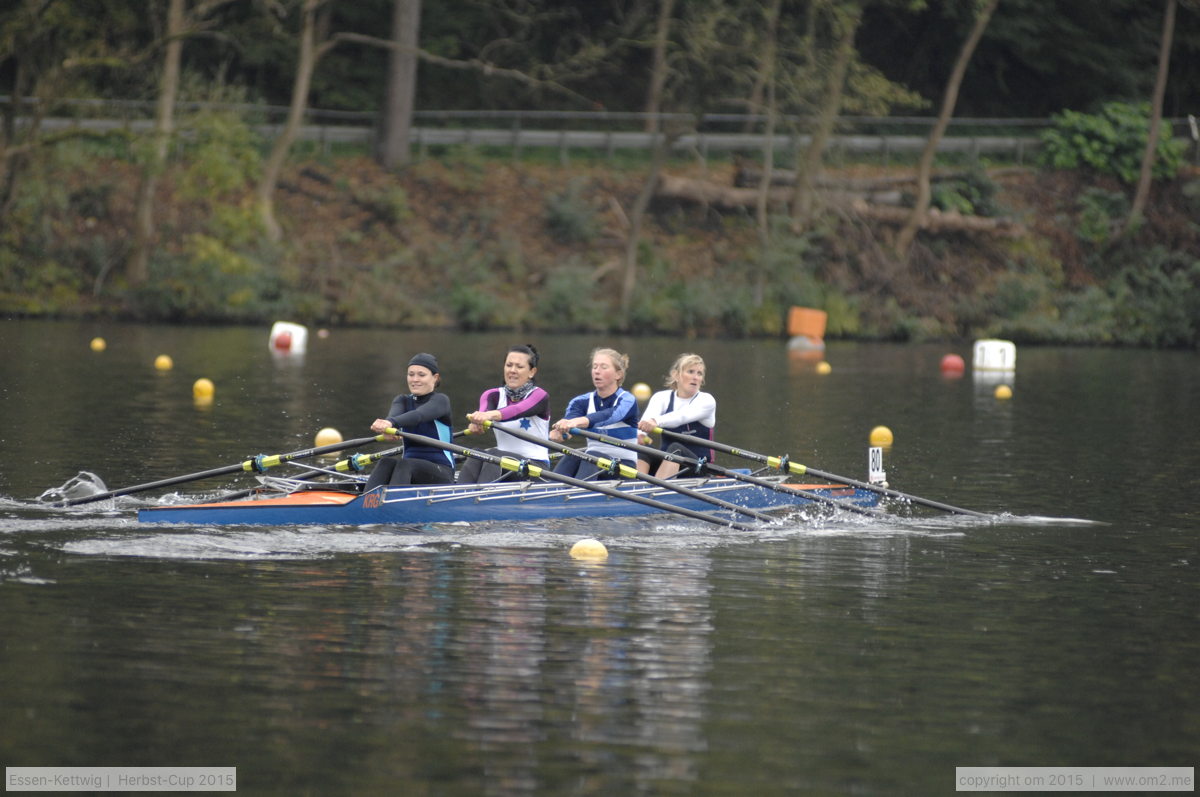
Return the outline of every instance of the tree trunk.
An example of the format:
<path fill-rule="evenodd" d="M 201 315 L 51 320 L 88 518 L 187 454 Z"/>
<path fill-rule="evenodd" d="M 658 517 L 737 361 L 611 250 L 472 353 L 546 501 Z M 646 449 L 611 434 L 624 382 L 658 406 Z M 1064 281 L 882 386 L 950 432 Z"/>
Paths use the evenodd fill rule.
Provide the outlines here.
<path fill-rule="evenodd" d="M 178 91 L 185 16 L 184 0 L 169 0 L 165 53 L 156 110 L 153 144 L 148 160 L 144 165 L 135 205 L 135 223 L 133 244 L 126 265 L 126 277 L 131 286 L 141 285 L 147 280 L 149 259 L 155 233 L 154 214 L 154 197 L 158 178 L 165 166 L 174 124 L 174 108 Z"/>
<path fill-rule="evenodd" d="M 976 18 L 974 25 L 957 58 L 945 90 L 941 110 L 924 149 L 917 172 L 917 199 L 908 220 L 897 236 L 894 248 L 898 256 L 905 257 L 919 229 L 924 226 L 931 199 L 930 177 L 937 148 L 952 116 L 965 71 L 990 19 L 1000 0 L 988 0 Z"/>
<path fill-rule="evenodd" d="M 276 138 L 265 164 L 256 192 L 256 199 L 260 215 L 267 237 L 275 243 L 282 238 L 282 231 L 274 214 L 273 200 L 280 174 L 306 110 L 312 75 L 319 55 L 316 43 L 316 23 L 317 9 L 325 0 L 305 0 L 300 41 L 300 49 L 288 114 L 284 127 Z"/>
<path fill-rule="evenodd" d="M 646 116 L 645 132 L 654 133 L 660 129 L 658 111 L 661 107 L 663 91 L 668 73 L 666 53 L 669 40 L 670 23 L 675 0 L 660 0 L 653 53 L 652 68 L 645 106 Z"/>
<path fill-rule="evenodd" d="M 671 147 L 678 136 L 661 132 L 656 135 L 650 168 L 642 187 L 629 214 L 629 229 L 624 252 L 623 273 L 620 301 L 620 328 L 625 331 L 629 327 L 632 298 L 637 283 L 637 265 L 641 231 L 645 216 L 658 184 L 659 175 Z"/>
<path fill-rule="evenodd" d="M 379 163 L 389 170 L 409 164 L 411 159 L 410 137 L 415 100 L 416 80 L 419 60 L 418 53 L 421 0 L 394 0 L 391 38 L 395 45 L 389 52 L 389 65 L 383 135 Z"/>
<path fill-rule="evenodd" d="M 766 106 L 767 120 L 765 130 L 766 143 L 763 154 L 763 170 L 764 178 L 760 183 L 758 196 L 756 200 L 756 217 L 759 241 L 759 263 L 753 289 L 753 302 L 755 307 L 760 307 L 764 299 L 768 256 L 770 248 L 770 219 L 768 198 L 774 162 L 774 138 L 777 114 L 776 79 L 776 65 L 779 17 L 783 0 L 772 0 L 767 13 L 767 27 L 762 70 L 766 94 Z"/>
<path fill-rule="evenodd" d="M 1146 146 L 1142 159 L 1138 182 L 1130 212 L 1121 234 L 1126 236 L 1136 227 L 1141 220 L 1148 197 L 1161 127 L 1164 95 L 1169 71 L 1170 52 L 1172 47 L 1177 0 L 1167 0 L 1164 18 L 1156 78 L 1153 95 L 1150 124 Z"/>
<path fill-rule="evenodd" d="M 3 128 L 0 132 L 0 231 L 5 227 L 5 219 L 9 218 L 13 208 L 19 176 L 27 160 L 23 153 L 9 150 L 17 145 L 18 131 L 16 120 L 24 103 L 27 70 L 24 60 L 18 58 L 15 65 L 10 102 L 4 109 Z M 27 135 L 31 137 L 36 134 L 36 123 L 30 127 Z M 42 103 L 37 106 L 40 115 Z"/>
<path fill-rule="evenodd" d="M 815 205 L 815 183 L 820 173 L 823 154 L 839 114 L 849 65 L 854 53 L 854 39 L 862 19 L 863 9 L 858 3 L 852 3 L 846 18 L 842 20 L 842 28 L 834 63 L 828 78 L 825 98 L 819 110 L 817 123 L 802 163 L 798 164 L 798 173 L 792 205 L 792 232 L 799 233 L 810 225 Z"/>

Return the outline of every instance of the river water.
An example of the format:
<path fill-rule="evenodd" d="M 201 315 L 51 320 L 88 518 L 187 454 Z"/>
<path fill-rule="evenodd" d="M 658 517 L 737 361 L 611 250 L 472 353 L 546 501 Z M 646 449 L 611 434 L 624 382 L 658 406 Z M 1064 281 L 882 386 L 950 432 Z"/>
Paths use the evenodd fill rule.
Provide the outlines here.
<path fill-rule="evenodd" d="M 969 347 L 830 343 L 827 376 L 777 342 L 342 330 L 310 339 L 305 356 L 273 354 L 264 329 L 3 320 L 0 333 L 0 759 L 8 766 L 237 766 L 238 791 L 250 794 L 934 794 L 954 791 L 955 766 L 1194 766 L 1200 756 L 1200 449 L 1193 439 L 1200 414 L 1200 357 L 1195 353 L 1021 347 L 1009 401 L 995 398 L 996 381 L 971 374 Z M 402 388 L 406 359 L 420 349 L 438 354 L 456 415 L 472 409 L 480 390 L 498 383 L 506 345 L 530 339 L 543 351 L 542 379 L 559 414 L 570 396 L 588 389 L 588 351 L 611 344 L 633 355 L 629 380 L 657 385 L 675 354 L 692 349 L 706 357 L 723 441 L 861 479 L 866 475 L 868 430 L 886 424 L 896 436 L 884 459 L 893 489 L 990 514 L 987 518 L 895 506 L 893 519 L 825 516 L 737 532 L 680 518 L 405 528 L 206 528 L 138 526 L 135 509 L 172 498 L 159 490 L 64 510 L 38 505 L 36 496 L 85 470 L 116 488 L 221 467 L 253 455 L 307 449 L 322 426 L 359 438 Z M 572 560 L 568 548 L 582 537 L 599 537 L 611 553 L 603 564 Z M 943 377 L 938 362 L 951 351 L 969 362 L 963 378 Z M 250 484 L 228 477 L 173 489 L 196 493 Z M 212 405 L 194 403 L 191 384 L 204 376 L 217 387 Z M 154 369 L 159 353 L 173 357 L 172 370 Z M 107 339 L 105 352 L 88 349 L 94 335 Z"/>

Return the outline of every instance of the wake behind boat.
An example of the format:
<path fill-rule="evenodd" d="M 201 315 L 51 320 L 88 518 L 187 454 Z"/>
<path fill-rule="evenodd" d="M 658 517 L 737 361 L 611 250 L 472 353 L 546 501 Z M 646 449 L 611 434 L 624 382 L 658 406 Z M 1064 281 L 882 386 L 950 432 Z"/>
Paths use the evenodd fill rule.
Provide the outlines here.
<path fill-rule="evenodd" d="M 295 482 L 289 492 L 256 496 L 241 500 L 159 506 L 138 510 L 140 523 L 175 523 L 197 525 L 421 525 L 430 523 L 515 521 L 652 515 L 674 511 L 678 514 L 704 513 L 711 518 L 737 517 L 733 511 L 714 510 L 710 504 L 690 495 L 643 482 L 614 480 L 594 483 L 590 488 L 554 482 L 526 481 L 504 482 L 476 485 L 428 485 L 401 487 L 380 487 L 360 494 L 352 482 L 343 486 Z M 675 480 L 680 487 L 752 510 L 801 510 L 817 503 L 800 492 L 821 495 L 823 504 L 842 504 L 860 508 L 876 506 L 880 495 L 867 490 L 837 485 L 784 485 L 782 475 L 766 478 L 781 490 L 728 478 L 688 478 Z"/>

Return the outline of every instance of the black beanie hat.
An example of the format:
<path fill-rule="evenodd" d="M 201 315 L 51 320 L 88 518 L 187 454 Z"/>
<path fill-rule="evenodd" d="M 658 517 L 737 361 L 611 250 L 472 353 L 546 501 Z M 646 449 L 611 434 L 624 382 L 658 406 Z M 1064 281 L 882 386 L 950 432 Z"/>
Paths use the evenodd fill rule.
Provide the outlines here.
<path fill-rule="evenodd" d="M 434 374 L 439 374 L 439 369 L 437 360 L 432 354 L 424 353 L 418 353 L 412 357 L 408 364 L 410 366 L 416 365 L 424 367 Z"/>

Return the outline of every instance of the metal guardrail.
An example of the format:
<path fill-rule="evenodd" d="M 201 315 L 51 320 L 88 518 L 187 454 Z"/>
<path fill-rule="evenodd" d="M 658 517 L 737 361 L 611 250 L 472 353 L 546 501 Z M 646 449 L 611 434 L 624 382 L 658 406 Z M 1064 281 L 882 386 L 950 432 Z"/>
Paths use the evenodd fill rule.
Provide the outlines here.
<path fill-rule="evenodd" d="M 419 149 L 443 146 L 510 148 L 516 150 L 543 148 L 555 149 L 565 154 L 575 150 L 601 151 L 610 156 L 618 150 L 649 150 L 654 146 L 656 135 L 647 132 L 600 130 L 553 130 L 518 128 L 459 128 L 416 126 L 411 133 L 413 146 Z M 760 133 L 697 132 L 680 136 L 673 143 L 674 151 L 696 153 L 703 158 L 713 153 L 761 152 L 767 146 L 767 136 Z M 987 154 L 1005 154 L 1020 159 L 1037 148 L 1039 141 L 1035 136 L 960 135 L 943 137 L 938 152 L 976 155 Z M 832 152 L 879 155 L 885 158 L 893 154 L 921 152 L 927 142 L 924 136 L 885 134 L 832 135 L 828 146 Z M 360 145 L 370 147 L 375 144 L 378 132 L 375 126 L 323 124 L 305 124 L 297 132 L 297 139 L 327 145 Z M 44 131 L 61 131 L 75 128 L 98 132 L 121 130 L 144 133 L 152 129 L 153 121 L 146 119 L 121 120 L 48 118 L 40 121 Z M 808 146 L 811 136 L 775 134 L 772 144 L 776 153 L 795 152 Z M 263 137 L 269 139 L 278 135 L 283 126 L 276 124 L 251 125 Z"/>
<path fill-rule="evenodd" d="M 650 115 L 639 112 L 446 110 L 415 112 L 411 139 L 415 148 L 454 146 L 524 149 L 556 149 L 564 159 L 574 150 L 602 151 L 610 156 L 619 150 L 649 150 L 654 146 L 655 135 L 643 131 Z M 1041 145 L 1037 133 L 1053 124 L 1049 118 L 954 118 L 939 144 L 939 153 L 1010 156 L 1019 162 Z M 827 150 L 835 156 L 847 154 L 887 157 L 923 151 L 933 117 L 896 117 L 841 117 Z M 673 125 L 695 131 L 675 139 L 673 150 L 704 156 L 721 152 L 762 152 L 769 142 L 762 131 L 767 117 L 753 114 L 657 114 L 661 126 Z M 76 99 L 54 102 L 55 115 L 40 121 L 45 130 L 62 130 L 77 127 L 94 131 L 124 129 L 139 133 L 150 130 L 153 102 L 126 100 Z M 310 109 L 297 138 L 322 145 L 375 146 L 379 128 L 379 113 Z M 260 135 L 272 139 L 282 126 L 270 120 L 285 118 L 287 107 L 246 104 L 179 103 L 181 113 L 212 109 L 240 114 Z M 806 133 L 777 132 L 770 143 L 782 157 L 807 147 L 811 139 Z M 778 130 L 804 130 L 811 120 L 799 117 L 780 117 Z M 1167 120 L 1187 130 L 1189 120 Z M 0 95 L 0 107 L 11 101 Z M 31 109 L 37 104 L 31 100 L 23 103 Z"/>

